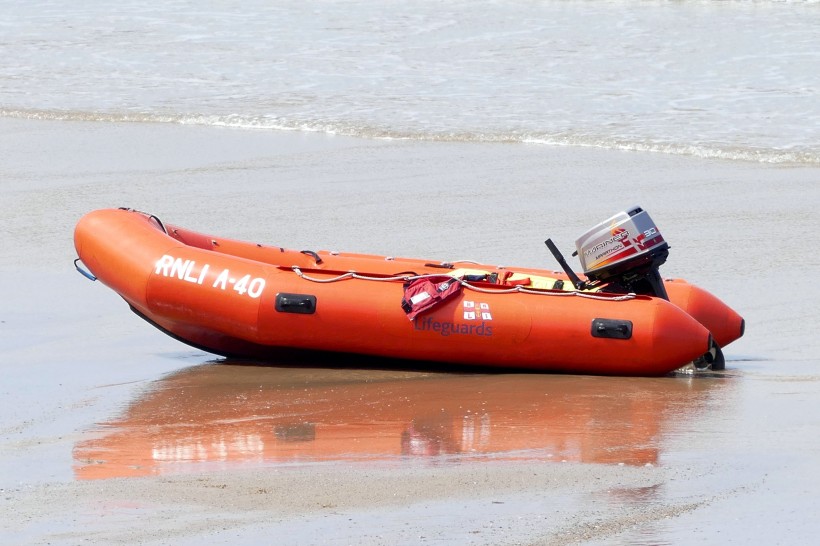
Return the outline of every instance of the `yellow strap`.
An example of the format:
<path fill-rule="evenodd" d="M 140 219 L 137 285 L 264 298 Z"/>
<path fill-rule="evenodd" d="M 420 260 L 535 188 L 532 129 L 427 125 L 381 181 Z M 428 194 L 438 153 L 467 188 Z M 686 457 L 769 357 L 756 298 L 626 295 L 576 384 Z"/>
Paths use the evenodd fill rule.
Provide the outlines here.
<path fill-rule="evenodd" d="M 518 281 L 528 279 L 530 282 L 524 285 L 531 288 L 542 289 L 554 289 L 555 282 L 559 279 L 550 277 L 530 275 L 514 272 L 505 280 L 510 281 Z M 448 274 L 456 278 L 460 278 L 466 275 L 491 275 L 492 271 L 464 268 L 451 270 Z M 570 281 L 564 279 L 564 284 L 562 290 L 567 291 L 575 291 L 574 287 Z"/>

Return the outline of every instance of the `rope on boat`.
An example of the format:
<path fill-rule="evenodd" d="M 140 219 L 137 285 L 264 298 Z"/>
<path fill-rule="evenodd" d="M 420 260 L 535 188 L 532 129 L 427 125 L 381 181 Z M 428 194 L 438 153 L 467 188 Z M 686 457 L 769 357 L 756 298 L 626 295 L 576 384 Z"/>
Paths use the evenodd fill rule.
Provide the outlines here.
<path fill-rule="evenodd" d="M 476 286 L 467 281 L 452 277 L 465 288 L 479 293 L 494 294 L 521 293 L 562 297 L 567 296 L 578 297 L 608 301 L 624 301 L 634 299 L 637 294 L 631 293 L 616 296 L 605 296 L 589 293 L 574 291 L 556 291 L 531 289 L 519 285 L 503 289 L 492 289 Z M 318 283 L 331 283 L 351 279 L 371 281 L 396 282 L 408 282 L 424 278 L 439 278 L 447 275 L 437 274 L 411 275 L 400 275 L 388 277 L 375 277 L 360 274 L 354 271 L 350 271 L 332 278 L 324 279 L 309 276 L 302 272 L 299 266 L 294 265 L 290 268 L 301 278 L 308 281 Z"/>

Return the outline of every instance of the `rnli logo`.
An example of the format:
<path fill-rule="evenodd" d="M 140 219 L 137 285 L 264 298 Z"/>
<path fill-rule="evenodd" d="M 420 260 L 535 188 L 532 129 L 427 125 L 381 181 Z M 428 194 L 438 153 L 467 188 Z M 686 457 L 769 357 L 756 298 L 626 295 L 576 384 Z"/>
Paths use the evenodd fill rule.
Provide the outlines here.
<path fill-rule="evenodd" d="M 465 300 L 463 303 L 463 314 L 464 320 L 478 320 L 487 321 L 492 320 L 492 315 L 489 304 L 485 303 Z"/>

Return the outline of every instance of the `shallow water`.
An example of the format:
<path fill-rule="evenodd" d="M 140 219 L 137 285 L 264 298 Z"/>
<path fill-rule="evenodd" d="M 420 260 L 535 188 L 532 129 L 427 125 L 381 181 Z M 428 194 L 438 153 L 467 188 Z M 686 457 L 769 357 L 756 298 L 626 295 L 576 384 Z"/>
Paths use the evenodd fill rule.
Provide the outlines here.
<path fill-rule="evenodd" d="M 820 6 L 817 2 L 716 2 L 693 0 L 678 2 L 491 2 L 476 10 L 473 2 L 412 2 L 385 6 L 368 2 L 244 2 L 240 5 L 134 0 L 119 3 L 48 1 L 6 7 L 0 44 L 0 114 L 37 119 L 161 121 L 212 126 L 304 130 L 352 136 L 495 142 L 522 142 L 635 150 L 780 163 L 818 164 L 820 135 L 820 55 L 817 49 Z"/>
<path fill-rule="evenodd" d="M 668 438 L 679 434 L 686 421 L 699 419 L 709 406 L 720 408 L 733 382 L 727 377 L 646 380 L 517 374 L 488 375 L 341 369 L 311 369 L 238 365 L 228 362 L 186 368 L 152 383 L 113 421 L 102 423 L 74 448 L 75 477 L 90 479 L 200 471 L 209 469 L 329 461 L 389 461 L 413 458 L 445 464 L 474 459 L 511 460 L 546 460 L 612 464 L 646 465 L 661 464 Z"/>

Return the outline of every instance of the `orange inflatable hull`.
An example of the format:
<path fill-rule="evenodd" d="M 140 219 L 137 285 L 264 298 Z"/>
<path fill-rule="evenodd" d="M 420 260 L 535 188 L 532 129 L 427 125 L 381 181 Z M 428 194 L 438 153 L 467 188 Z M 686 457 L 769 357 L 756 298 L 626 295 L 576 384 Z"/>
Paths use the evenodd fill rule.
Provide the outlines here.
<path fill-rule="evenodd" d="M 121 295 L 134 311 L 165 332 L 189 344 L 220 355 L 256 359 L 276 358 L 289 350 L 342 353 L 450 364 L 585 374 L 656 376 L 671 372 L 706 353 L 715 339 L 722 346 L 742 335 L 743 320 L 715 297 L 683 281 L 668 282 L 670 301 L 645 296 L 584 293 L 535 286 L 547 277 L 561 277 L 550 271 L 468 264 L 464 271 L 494 271 L 528 285 L 465 282 L 461 293 L 411 321 L 401 307 L 406 281 L 428 275 L 452 274 L 457 265 L 357 254 L 301 251 L 212 237 L 162 223 L 156 217 L 131 210 L 113 209 L 95 211 L 81 218 L 75 230 L 75 245 L 80 259 L 92 275 Z"/>

